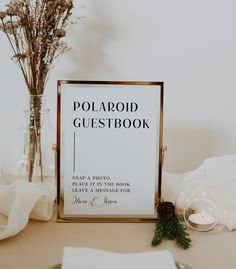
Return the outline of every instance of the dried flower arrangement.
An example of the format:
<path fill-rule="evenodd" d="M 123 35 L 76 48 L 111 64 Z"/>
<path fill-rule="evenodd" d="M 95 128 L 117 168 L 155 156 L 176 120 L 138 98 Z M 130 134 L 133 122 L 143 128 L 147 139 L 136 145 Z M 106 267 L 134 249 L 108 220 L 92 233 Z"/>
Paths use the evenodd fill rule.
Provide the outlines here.
<path fill-rule="evenodd" d="M 30 94 L 34 95 L 39 94 L 43 94 L 47 80 L 49 72 L 52 66 L 53 60 L 68 49 L 66 43 L 61 40 L 66 34 L 65 30 L 64 30 L 72 13 L 73 4 L 72 0 L 11 0 L 6 11 L 4 12 L 0 12 L 0 18 L 2 22 L 0 28 L 6 35 L 12 48 L 14 53 L 13 57 L 23 73 L 24 79 Z"/>
<path fill-rule="evenodd" d="M 5 34 L 14 53 L 12 58 L 17 64 L 22 72 L 28 91 L 29 95 L 34 97 L 30 105 L 30 125 L 31 133 L 28 138 L 29 144 L 27 152 L 28 158 L 27 171 L 28 169 L 28 180 L 32 182 L 32 177 L 37 153 L 39 154 L 38 161 L 41 167 L 41 180 L 43 180 L 42 156 L 40 146 L 41 139 L 40 134 L 40 118 L 41 102 L 40 97 L 43 95 L 50 71 L 53 65 L 53 61 L 61 54 L 68 50 L 67 44 L 63 40 L 66 34 L 65 29 L 72 15 L 73 0 L 10 0 L 8 5 L 6 11 L 0 11 L 0 28 Z"/>

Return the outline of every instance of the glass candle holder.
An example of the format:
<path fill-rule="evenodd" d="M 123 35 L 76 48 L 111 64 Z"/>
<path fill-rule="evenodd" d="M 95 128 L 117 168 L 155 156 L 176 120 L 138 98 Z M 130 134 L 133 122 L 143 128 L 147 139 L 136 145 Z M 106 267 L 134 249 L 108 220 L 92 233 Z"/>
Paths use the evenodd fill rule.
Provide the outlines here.
<path fill-rule="evenodd" d="M 222 202 L 222 196 L 220 192 L 220 188 L 214 184 L 214 180 L 210 180 L 205 178 L 193 178 L 184 183 L 180 185 L 178 195 L 177 193 L 175 204 L 176 208 L 176 212 L 180 220 L 185 221 L 187 227 L 196 231 L 209 231 L 215 229 L 222 229 L 227 221 L 228 217 L 227 211 L 226 211 Z"/>
<path fill-rule="evenodd" d="M 196 198 L 191 201 L 187 204 L 186 205 L 184 209 L 183 216 L 184 220 L 188 227 L 194 230 L 199 231 L 209 231 L 213 229 L 216 225 L 218 221 L 219 215 L 219 214 L 218 210 L 216 206 L 211 200 L 207 199 L 200 198 Z"/>

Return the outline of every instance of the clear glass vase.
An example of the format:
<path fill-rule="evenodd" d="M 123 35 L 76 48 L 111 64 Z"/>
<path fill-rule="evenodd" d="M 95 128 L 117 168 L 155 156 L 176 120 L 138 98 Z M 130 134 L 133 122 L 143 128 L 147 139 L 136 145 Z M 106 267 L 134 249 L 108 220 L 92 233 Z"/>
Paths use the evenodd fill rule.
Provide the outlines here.
<path fill-rule="evenodd" d="M 12 137 L 6 142 L 1 159 L 1 179 L 7 184 L 17 179 L 23 179 L 31 182 L 54 181 L 54 153 L 52 147 L 55 142 L 54 139 L 53 131 L 50 124 L 50 110 L 45 107 L 45 98 L 41 95 L 30 95 L 27 102 L 27 106 L 24 111 L 25 121 L 24 126 L 18 129 Z"/>

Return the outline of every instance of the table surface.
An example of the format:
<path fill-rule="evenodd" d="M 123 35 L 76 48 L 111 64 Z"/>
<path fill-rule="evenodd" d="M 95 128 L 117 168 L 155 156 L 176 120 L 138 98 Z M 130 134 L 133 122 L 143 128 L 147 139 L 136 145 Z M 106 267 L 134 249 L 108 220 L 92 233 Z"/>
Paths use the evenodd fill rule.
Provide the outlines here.
<path fill-rule="evenodd" d="M 0 241 L 0 269 L 7 269 L 21 268 L 28 269 L 59 269 L 62 258 L 63 248 L 67 246 L 71 246 L 92 248 L 121 253 L 133 253 L 153 251 L 157 251 L 167 249 L 173 254 L 175 260 L 192 266 L 196 269 L 236 269 L 236 231 L 230 232 L 225 229 L 208 232 L 199 232 L 189 231 L 192 241 L 191 249 L 183 250 L 176 245 L 175 241 L 164 240 L 159 247 L 151 247 L 152 236 L 153 238 L 154 223 L 56 223 L 55 216 L 50 222 L 30 221 L 26 228 L 20 233 L 17 236 Z"/>

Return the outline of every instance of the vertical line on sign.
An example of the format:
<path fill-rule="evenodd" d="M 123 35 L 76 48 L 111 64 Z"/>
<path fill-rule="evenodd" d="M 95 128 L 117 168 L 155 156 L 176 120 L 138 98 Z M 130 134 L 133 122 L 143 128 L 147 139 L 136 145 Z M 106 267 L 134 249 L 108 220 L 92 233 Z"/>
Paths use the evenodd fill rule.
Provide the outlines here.
<path fill-rule="evenodd" d="M 75 133 L 74 131 L 74 136 L 73 151 L 73 172 L 75 172 L 75 165 L 76 167 L 75 162 L 76 148 L 76 140 Z"/>

